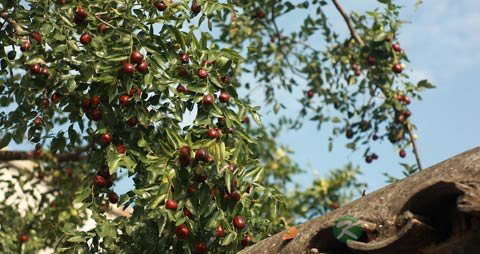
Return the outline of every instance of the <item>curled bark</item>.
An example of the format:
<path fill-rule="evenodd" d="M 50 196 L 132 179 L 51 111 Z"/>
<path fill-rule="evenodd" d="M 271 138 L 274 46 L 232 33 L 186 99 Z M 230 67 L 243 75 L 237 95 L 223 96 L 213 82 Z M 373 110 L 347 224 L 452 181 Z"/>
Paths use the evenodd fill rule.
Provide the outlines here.
<path fill-rule="evenodd" d="M 278 253 L 319 253 L 344 254 L 363 253 L 386 254 L 415 253 L 437 253 L 448 254 L 461 253 L 468 254 L 479 253 L 480 244 L 480 146 L 440 163 L 358 199 L 321 217 L 310 220 L 296 227 L 298 232 L 296 238 L 286 241 L 282 239 L 284 231 L 261 241 L 239 253 L 245 254 Z M 363 233 L 359 239 L 345 244 L 337 240 L 333 233 L 333 227 L 337 219 L 344 215 L 350 215 L 359 219 L 362 224 Z"/>

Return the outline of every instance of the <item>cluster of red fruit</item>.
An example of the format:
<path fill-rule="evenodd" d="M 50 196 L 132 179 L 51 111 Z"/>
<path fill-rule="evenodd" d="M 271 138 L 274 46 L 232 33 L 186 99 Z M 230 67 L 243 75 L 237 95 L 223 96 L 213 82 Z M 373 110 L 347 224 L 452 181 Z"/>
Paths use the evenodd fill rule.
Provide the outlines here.
<path fill-rule="evenodd" d="M 365 159 L 366 163 L 370 163 L 374 160 L 377 160 L 378 159 L 378 155 L 374 153 L 371 154 L 366 156 Z"/>
<path fill-rule="evenodd" d="M 20 49 L 22 52 L 26 52 L 30 50 L 32 46 L 32 45 L 30 41 L 31 40 L 25 39 L 21 41 Z M 35 31 L 30 34 L 30 35 L 34 41 L 35 41 L 39 44 L 43 43 L 42 42 L 42 38 L 41 34 L 37 31 Z"/>
<path fill-rule="evenodd" d="M 82 100 L 81 105 L 81 106 L 83 110 L 86 114 L 88 118 L 94 121 L 98 121 L 102 119 L 103 115 L 103 110 L 99 106 L 101 102 L 100 97 L 95 95 L 96 96 L 93 96 L 89 99 L 86 98 Z"/>
<path fill-rule="evenodd" d="M 353 65 L 352 63 L 352 68 L 354 72 L 355 76 L 360 76 L 361 74 L 361 69 L 360 65 L 354 63 Z"/>
<path fill-rule="evenodd" d="M 175 234 L 180 239 L 187 239 L 189 235 L 189 229 L 186 224 L 181 224 L 176 227 Z M 245 219 L 241 216 L 238 215 L 233 218 L 232 223 L 234 227 L 238 230 L 242 230 L 246 227 L 246 223 Z M 195 245 L 195 249 L 197 253 L 203 253 L 207 251 L 207 244 L 204 242 L 197 242 Z M 171 200 L 167 200 L 166 206 L 168 210 L 177 211 L 177 205 L 175 201 Z M 242 246 L 248 246 L 252 240 L 251 234 L 245 234 L 241 242 Z M 216 236 L 219 238 L 224 237 L 226 233 L 222 226 L 218 225 L 216 229 Z M 185 209 L 184 212 L 185 215 Z"/>
<path fill-rule="evenodd" d="M 154 2 L 154 6 L 156 7 L 158 11 L 162 11 L 162 12 L 166 10 L 167 8 L 167 6 L 164 1 L 156 1 L 158 2 Z M 201 6 L 196 3 L 196 1 L 193 1 L 193 2 L 190 9 L 193 14 L 196 15 L 201 12 Z"/>
<path fill-rule="evenodd" d="M 107 166 L 103 166 L 105 167 L 100 171 L 96 175 L 93 180 L 94 185 L 99 188 L 109 188 L 113 186 L 114 181 L 116 177 L 115 174 L 110 174 Z M 115 204 L 117 203 L 119 199 L 118 194 L 112 191 L 109 191 L 107 195 L 108 199 L 110 203 Z"/>
<path fill-rule="evenodd" d="M 130 55 L 130 62 L 125 62 L 127 61 L 122 62 L 123 66 L 122 68 L 123 72 L 129 75 L 131 75 L 135 73 L 135 66 L 131 63 L 136 63 L 136 70 L 140 72 L 141 73 L 147 73 L 148 71 L 148 63 L 144 58 L 143 54 L 139 51 L 135 50 L 134 49 Z"/>
<path fill-rule="evenodd" d="M 403 64 L 396 63 L 392 65 L 392 71 L 396 73 L 400 73 L 402 72 L 404 68 Z M 402 50 L 399 44 L 397 43 L 393 44 L 392 45 L 392 49 L 396 52 L 402 52 Z"/>
<path fill-rule="evenodd" d="M 189 166 L 191 161 L 191 151 L 190 147 L 186 146 L 182 146 L 179 151 L 179 160 L 180 166 L 185 167 Z M 214 160 L 213 156 L 209 155 L 207 150 L 203 148 L 199 148 L 195 153 L 195 163 L 200 162 L 210 163 Z"/>
<path fill-rule="evenodd" d="M 31 64 L 29 65 L 29 69 L 31 74 L 40 74 L 48 76 L 49 74 L 49 70 L 47 66 L 42 67 L 42 65 L 38 63 L 34 63 L 36 64 Z"/>

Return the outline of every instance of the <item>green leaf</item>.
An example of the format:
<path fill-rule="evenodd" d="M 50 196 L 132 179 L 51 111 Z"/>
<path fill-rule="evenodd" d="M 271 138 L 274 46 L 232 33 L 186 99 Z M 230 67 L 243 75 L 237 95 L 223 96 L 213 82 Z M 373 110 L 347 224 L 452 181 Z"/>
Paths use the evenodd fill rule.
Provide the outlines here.
<path fill-rule="evenodd" d="M 0 149 L 4 148 L 4 147 L 8 146 L 8 145 L 10 142 L 12 138 L 12 134 L 8 132 L 0 139 Z"/>
<path fill-rule="evenodd" d="M 233 174 L 231 170 L 227 169 L 225 169 L 225 182 L 228 192 L 231 193 L 231 186 L 232 178 Z"/>
<path fill-rule="evenodd" d="M 116 228 L 107 222 L 105 222 L 99 226 L 101 227 L 99 229 L 98 226 L 96 230 L 99 236 L 99 237 L 103 238 L 108 237 L 112 238 L 116 238 L 117 235 Z"/>
<path fill-rule="evenodd" d="M 422 80 L 418 82 L 417 86 L 420 87 L 429 89 L 434 88 L 436 87 L 431 83 L 426 80 Z"/>
<path fill-rule="evenodd" d="M 81 243 L 79 242 L 84 242 L 86 241 L 86 237 L 85 236 L 75 235 L 77 236 L 73 236 L 68 239 L 67 240 L 67 241 L 72 242 L 76 242 Z"/>
<path fill-rule="evenodd" d="M 222 243 L 223 246 L 229 245 L 236 237 L 236 232 L 232 232 L 228 234 L 225 238 Z"/>

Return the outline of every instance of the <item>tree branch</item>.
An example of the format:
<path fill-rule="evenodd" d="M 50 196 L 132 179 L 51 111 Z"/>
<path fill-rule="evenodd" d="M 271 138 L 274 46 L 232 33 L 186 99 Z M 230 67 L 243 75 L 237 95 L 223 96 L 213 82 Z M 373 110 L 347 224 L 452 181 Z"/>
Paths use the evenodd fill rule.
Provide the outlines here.
<path fill-rule="evenodd" d="M 339 0 L 332 0 L 335 6 L 340 13 L 344 19 L 350 31 L 351 35 L 355 40 L 358 43 L 363 47 L 365 45 L 363 41 L 355 29 L 354 26 L 353 22 L 350 19 L 343 8 L 338 1 Z"/>
<path fill-rule="evenodd" d="M 22 33 L 24 31 L 23 29 L 14 19 L 10 18 L 8 12 L 4 10 L 0 10 L 0 17 L 1 17 L 13 26 L 17 34 Z"/>
<path fill-rule="evenodd" d="M 277 43 L 276 42 L 279 51 L 283 56 L 291 70 L 293 74 L 298 76 L 303 79 L 308 80 L 307 78 L 300 73 L 298 73 L 294 66 L 290 63 L 288 56 L 283 50 L 280 42 L 281 40 L 281 35 L 280 30 L 276 22 L 275 9 L 275 1 L 272 2 L 271 11 L 271 21 L 274 27 L 276 39 Z M 267 31 L 268 33 L 268 28 Z"/>
<path fill-rule="evenodd" d="M 33 153 L 33 151 L 2 151 L 4 150 L 0 151 L 0 161 L 22 160 L 30 160 L 34 158 Z M 85 148 L 81 148 L 74 152 L 71 152 L 59 154 L 55 155 L 55 159 L 56 158 L 58 162 L 72 161 L 76 161 L 84 159 L 85 158 L 80 155 L 85 152 L 89 149 L 87 147 Z"/>
<path fill-rule="evenodd" d="M 412 127 L 410 123 L 407 123 L 407 128 L 410 138 L 413 149 L 413 154 L 414 152 L 415 157 L 419 170 L 423 170 L 422 169 L 419 152 L 416 143 L 416 141 L 413 135 L 412 131 Z"/>

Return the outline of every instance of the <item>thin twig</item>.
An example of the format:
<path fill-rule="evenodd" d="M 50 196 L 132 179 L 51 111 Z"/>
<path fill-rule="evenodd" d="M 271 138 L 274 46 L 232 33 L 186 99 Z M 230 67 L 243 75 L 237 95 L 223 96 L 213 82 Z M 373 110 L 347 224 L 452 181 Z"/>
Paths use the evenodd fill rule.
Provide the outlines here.
<path fill-rule="evenodd" d="M 6 151 L 2 150 L 1 152 L 0 150 L 0 161 L 22 160 L 30 160 L 34 157 L 32 151 L 10 151 L 6 150 Z M 80 155 L 84 152 L 89 148 L 80 148 L 80 149 L 74 152 L 65 153 L 59 154 L 55 156 L 58 162 L 71 161 L 76 161 L 81 160 L 84 158 Z"/>
<path fill-rule="evenodd" d="M 351 35 L 355 40 L 358 43 L 363 47 L 365 45 L 363 41 L 355 29 L 354 26 L 353 22 L 350 19 L 343 8 L 338 1 L 339 0 L 332 0 L 335 6 L 342 16 L 347 24 L 348 27 L 350 31 Z"/>
<path fill-rule="evenodd" d="M 419 153 L 416 143 L 416 141 L 412 132 L 412 128 L 411 123 L 407 123 L 407 130 L 409 134 L 411 142 L 413 148 L 413 152 L 415 156 L 415 157 L 419 170 L 422 170 L 422 168 Z"/>
<path fill-rule="evenodd" d="M 279 51 L 283 56 L 290 68 L 293 74 L 298 76 L 303 79 L 308 80 L 307 77 L 306 77 L 299 73 L 297 71 L 294 67 L 290 62 L 287 54 L 283 51 L 282 46 L 280 43 L 281 39 L 281 35 L 280 30 L 276 22 L 275 9 L 275 2 L 272 3 L 271 14 L 271 20 L 274 26 L 275 34 L 274 34 L 277 38 L 277 46 L 279 50 Z"/>

